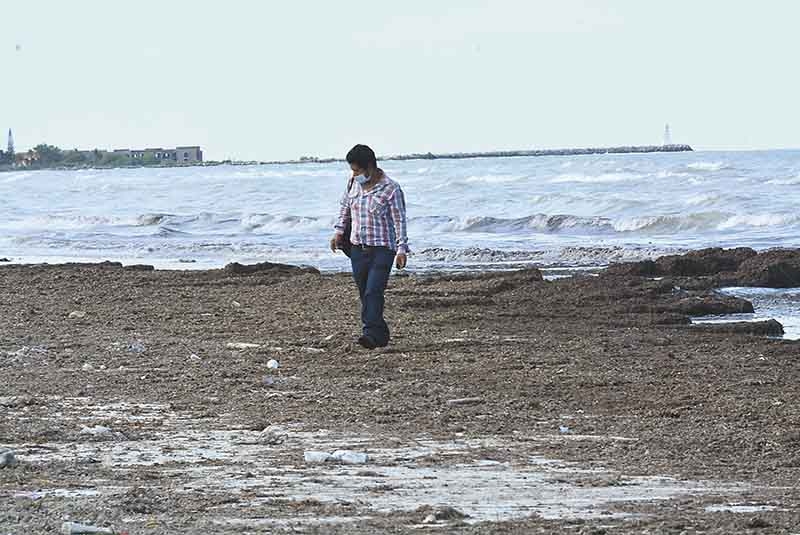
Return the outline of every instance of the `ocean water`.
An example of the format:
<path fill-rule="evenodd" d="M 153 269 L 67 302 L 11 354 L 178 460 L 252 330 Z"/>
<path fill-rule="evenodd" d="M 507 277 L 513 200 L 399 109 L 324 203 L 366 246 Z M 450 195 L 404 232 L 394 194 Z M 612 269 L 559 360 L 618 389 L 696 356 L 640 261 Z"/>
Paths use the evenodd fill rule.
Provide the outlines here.
<path fill-rule="evenodd" d="M 800 151 L 758 151 L 512 158 L 386 162 L 383 169 L 403 186 L 407 198 L 412 269 L 491 269 L 531 265 L 553 268 L 600 267 L 614 261 L 642 259 L 704 246 L 749 246 L 759 249 L 781 246 L 800 246 Z M 184 269 L 218 267 L 230 261 L 253 262 L 266 260 L 306 264 L 333 271 L 349 269 L 347 258 L 326 249 L 348 173 L 345 163 L 324 164 L 62 171 L 19 171 L 0 174 L 0 256 L 19 262 L 113 260 Z"/>
<path fill-rule="evenodd" d="M 786 289 L 781 289 L 738 287 L 720 289 L 721 293 L 749 300 L 753 304 L 754 313 L 731 314 L 719 316 L 709 316 L 693 318 L 693 323 L 725 323 L 743 321 L 761 321 L 774 319 L 781 323 L 784 329 L 784 334 L 781 338 L 792 340 L 800 340 L 800 288 Z"/>

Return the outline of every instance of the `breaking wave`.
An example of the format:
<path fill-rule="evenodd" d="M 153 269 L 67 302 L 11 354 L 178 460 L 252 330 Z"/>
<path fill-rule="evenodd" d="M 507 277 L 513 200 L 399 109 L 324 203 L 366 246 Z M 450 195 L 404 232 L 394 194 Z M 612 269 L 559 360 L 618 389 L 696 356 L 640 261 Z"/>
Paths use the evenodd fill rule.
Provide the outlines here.
<path fill-rule="evenodd" d="M 411 224 L 429 230 L 443 232 L 518 233 L 528 231 L 551 233 L 660 233 L 695 231 L 718 231 L 741 228 L 771 227 L 782 228 L 800 225 L 800 215 L 792 214 L 763 214 L 741 215 L 715 211 L 674 215 L 658 215 L 614 218 L 601 216 L 593 217 L 585 217 L 572 215 L 556 215 L 538 214 L 517 218 L 501 218 L 488 216 L 461 218 L 443 216 L 412 219 Z"/>

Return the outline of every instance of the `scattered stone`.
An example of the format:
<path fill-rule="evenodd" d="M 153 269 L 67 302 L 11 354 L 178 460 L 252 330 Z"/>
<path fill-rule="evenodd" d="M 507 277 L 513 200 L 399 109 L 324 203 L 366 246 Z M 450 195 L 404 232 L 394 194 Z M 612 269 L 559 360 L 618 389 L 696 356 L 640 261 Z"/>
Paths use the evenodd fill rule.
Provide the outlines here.
<path fill-rule="evenodd" d="M 335 334 L 333 334 L 326 336 L 324 339 L 324 341 L 330 341 L 334 339 L 335 338 Z"/>
<path fill-rule="evenodd" d="M 559 427 L 559 433 L 564 434 L 568 434 L 572 431 L 571 430 L 568 426 L 562 426 L 564 425 L 560 426 Z"/>
<path fill-rule="evenodd" d="M 325 351 L 327 350 L 321 348 L 307 347 L 303 347 L 302 350 L 308 353 L 315 354 L 319 354 L 327 352 Z"/>
<path fill-rule="evenodd" d="M 469 517 L 469 516 L 451 506 L 442 506 L 434 508 L 428 506 L 424 506 L 417 509 L 417 512 L 422 514 L 427 513 L 422 523 L 425 524 L 433 524 L 438 522 L 459 521 Z"/>
<path fill-rule="evenodd" d="M 14 466 L 17 462 L 14 452 L 10 450 L 0 450 L 0 468 Z"/>
<path fill-rule="evenodd" d="M 263 444 L 274 445 L 282 444 L 288 438 L 288 433 L 284 427 L 273 425 L 266 428 L 259 434 L 258 441 Z"/>
<path fill-rule="evenodd" d="M 137 340 L 127 345 L 127 351 L 134 353 L 140 354 L 146 351 L 146 346 L 141 340 Z"/>
<path fill-rule="evenodd" d="M 271 387 L 275 385 L 277 380 L 273 377 L 268 375 L 262 378 L 262 382 L 264 386 Z"/>
<path fill-rule="evenodd" d="M 227 348 L 232 349 L 242 350 L 260 348 L 261 346 L 260 344 L 240 342 L 231 342 L 226 344 Z"/>
<path fill-rule="evenodd" d="M 0 263 L 5 263 L 10 262 L 12 261 L 8 258 L 2 257 L 4 258 L 0 258 Z"/>
<path fill-rule="evenodd" d="M 82 369 L 84 371 L 92 371 L 94 370 L 94 366 L 90 363 L 86 362 L 88 363 L 83 364 Z"/>
<path fill-rule="evenodd" d="M 746 527 L 753 529 L 761 529 L 771 527 L 772 525 L 764 519 L 760 517 L 753 517 L 747 522 Z"/>
<path fill-rule="evenodd" d="M 279 362 L 278 361 L 274 359 L 270 359 L 267 363 L 267 368 L 271 370 L 275 370 L 279 368 L 280 366 Z"/>
<path fill-rule="evenodd" d="M 327 462 L 333 458 L 331 454 L 327 452 L 313 451 L 304 451 L 304 462 L 311 464 L 318 464 Z"/>
<path fill-rule="evenodd" d="M 202 359 L 197 354 L 193 353 L 189 356 L 189 360 L 192 361 L 199 361 Z"/>
<path fill-rule="evenodd" d="M 240 308 L 242 306 L 239 302 L 234 300 L 231 304 L 236 308 Z"/>
<path fill-rule="evenodd" d="M 464 405 L 468 405 L 482 403 L 483 399 L 479 397 L 469 397 L 465 398 L 460 398 L 447 400 L 447 405 L 453 406 Z"/>
<path fill-rule="evenodd" d="M 71 319 L 81 319 L 85 317 L 86 316 L 86 312 L 82 311 L 73 311 L 69 313 L 68 318 Z"/>

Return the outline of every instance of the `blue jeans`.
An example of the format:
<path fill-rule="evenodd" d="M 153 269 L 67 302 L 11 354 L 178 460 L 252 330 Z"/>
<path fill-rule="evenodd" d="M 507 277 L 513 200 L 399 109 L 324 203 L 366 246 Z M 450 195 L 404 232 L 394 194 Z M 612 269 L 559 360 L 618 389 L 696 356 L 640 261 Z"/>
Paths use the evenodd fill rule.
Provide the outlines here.
<path fill-rule="evenodd" d="M 379 348 L 388 345 L 390 334 L 389 329 L 383 317 L 384 305 L 384 293 L 395 257 L 395 252 L 385 247 L 370 247 L 362 249 L 359 245 L 354 245 L 351 252 L 351 261 L 354 280 L 358 288 L 361 304 L 361 314 L 363 335 L 368 336 Z"/>

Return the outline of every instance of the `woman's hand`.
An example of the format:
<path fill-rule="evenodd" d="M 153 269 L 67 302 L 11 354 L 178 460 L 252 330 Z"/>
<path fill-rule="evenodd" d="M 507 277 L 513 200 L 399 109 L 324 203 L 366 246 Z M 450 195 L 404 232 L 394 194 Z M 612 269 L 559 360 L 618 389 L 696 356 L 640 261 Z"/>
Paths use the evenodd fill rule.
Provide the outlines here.
<path fill-rule="evenodd" d="M 342 235 L 337 233 L 330 239 L 330 247 L 331 251 L 335 253 L 339 248 L 340 242 L 341 244 Z"/>
<path fill-rule="evenodd" d="M 407 263 L 407 255 L 404 253 L 398 253 L 396 256 L 396 265 L 397 269 L 403 269 L 406 267 Z"/>

